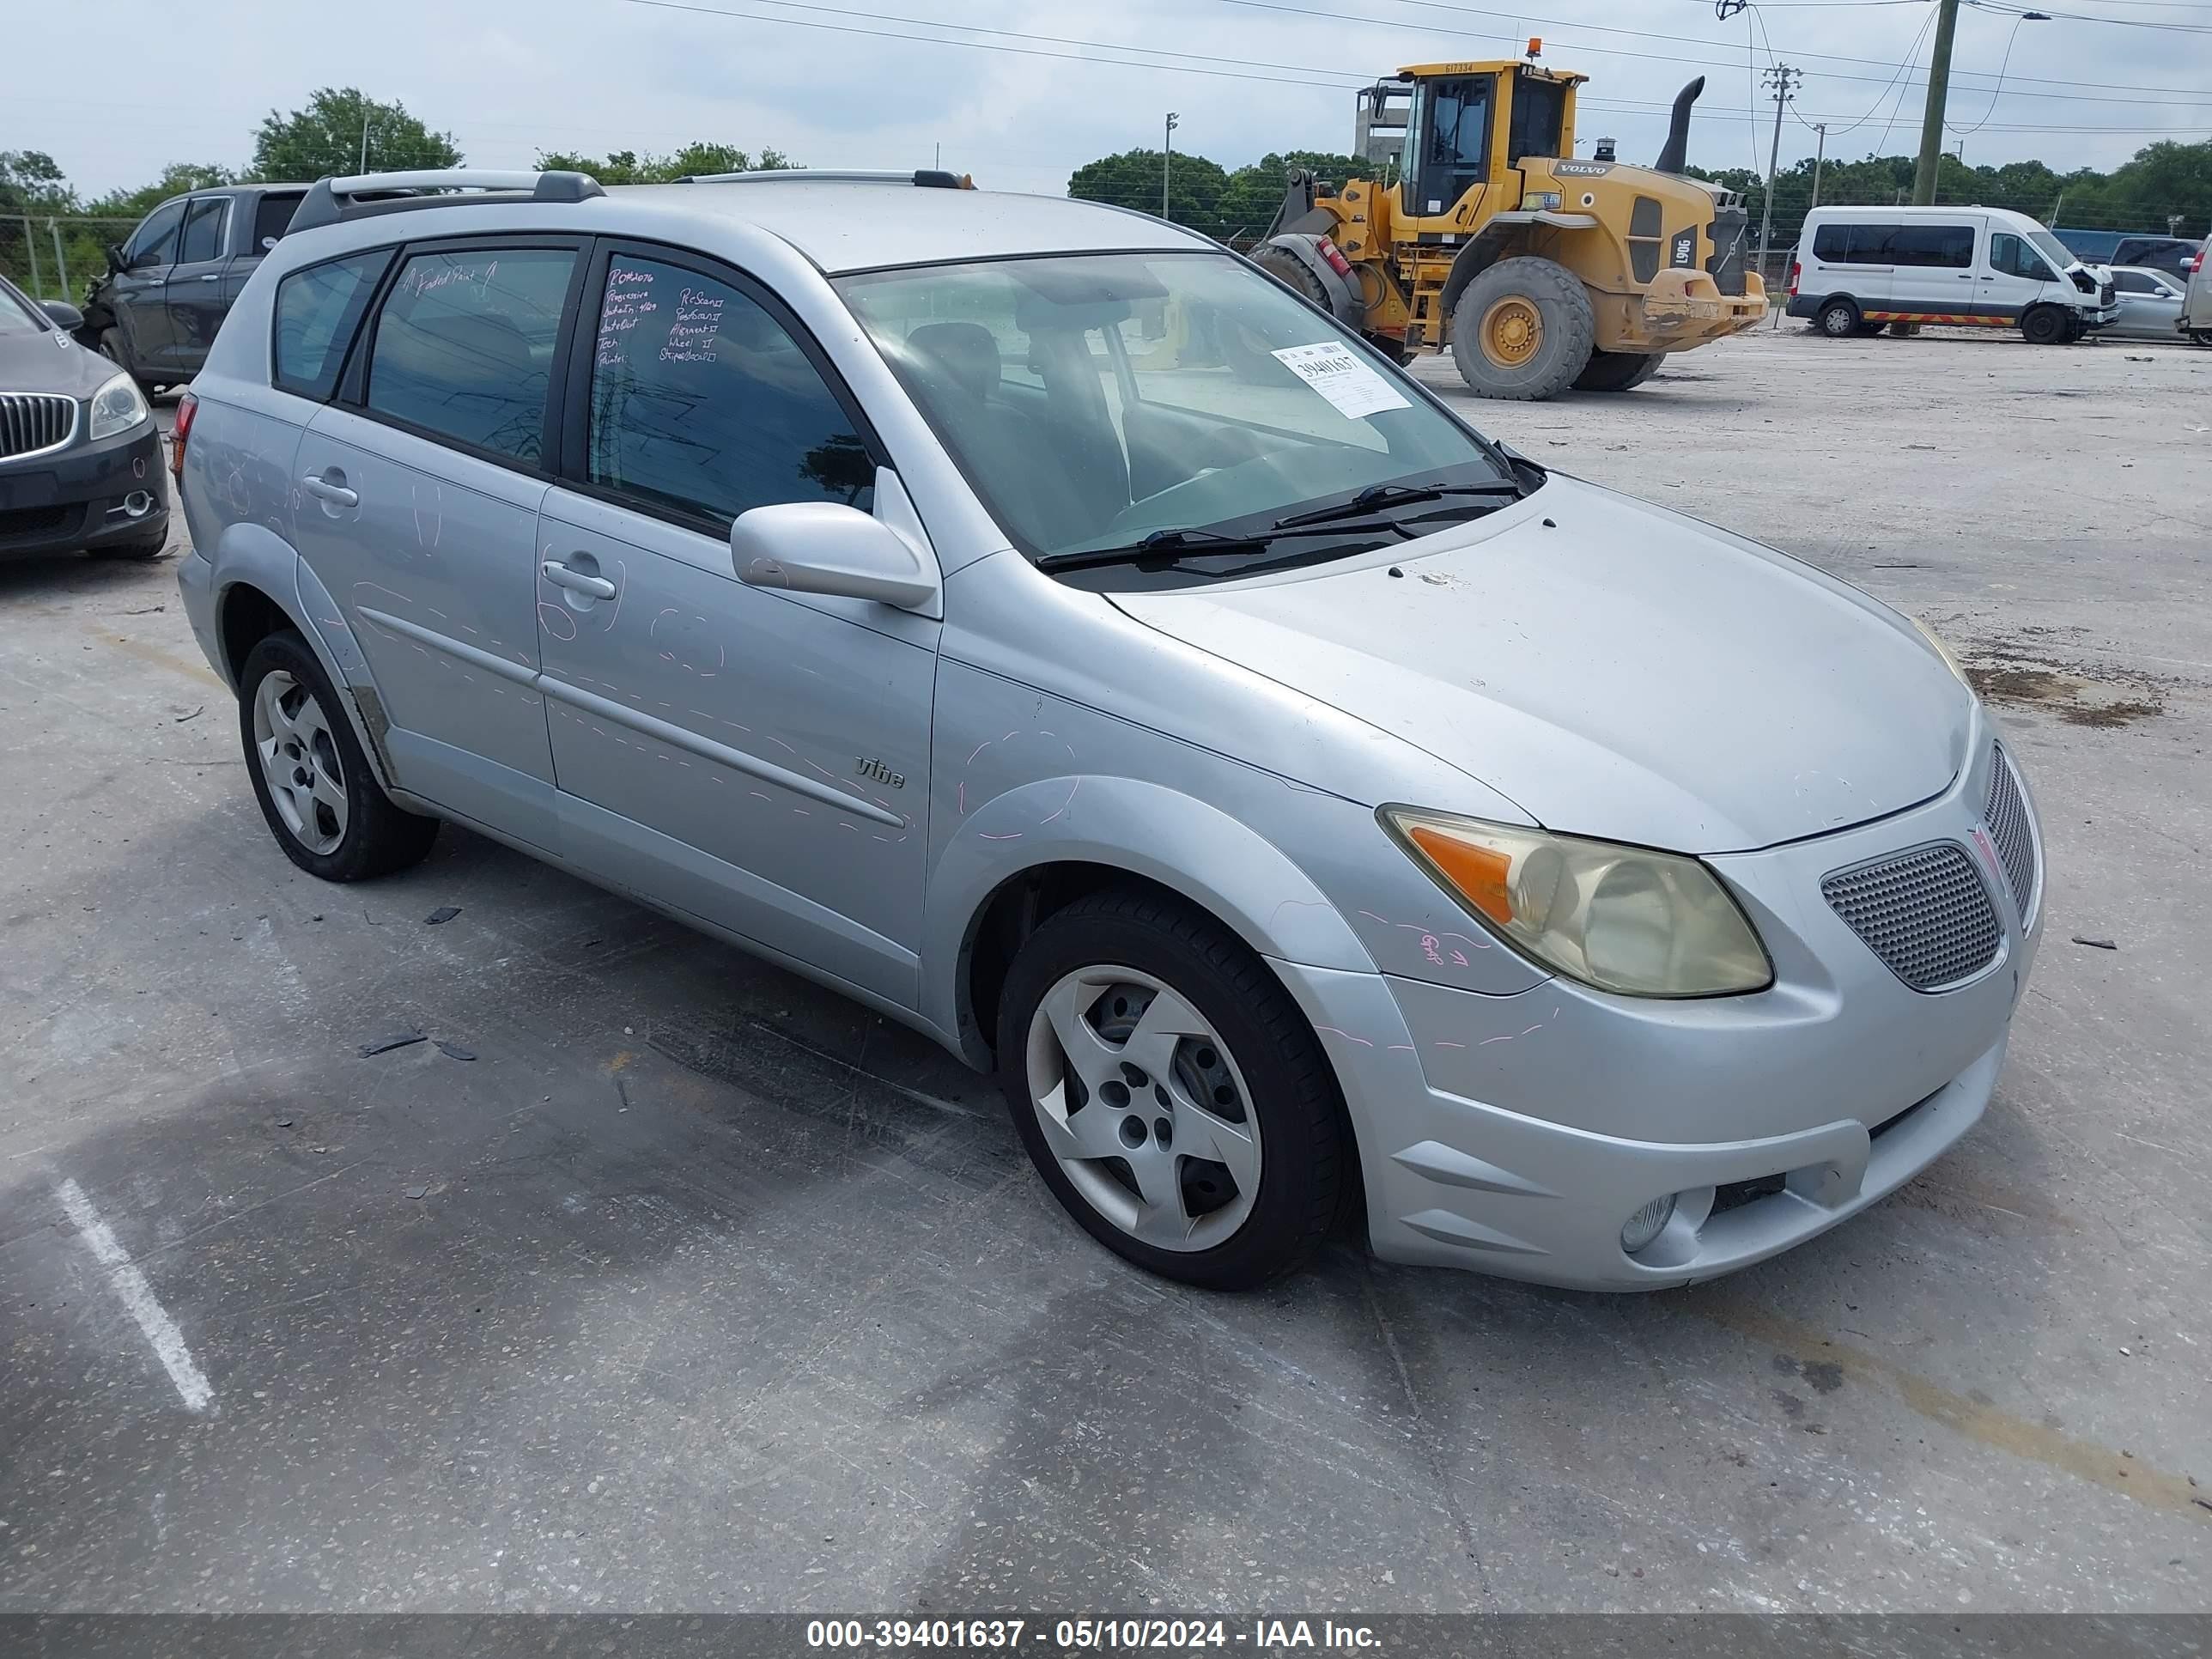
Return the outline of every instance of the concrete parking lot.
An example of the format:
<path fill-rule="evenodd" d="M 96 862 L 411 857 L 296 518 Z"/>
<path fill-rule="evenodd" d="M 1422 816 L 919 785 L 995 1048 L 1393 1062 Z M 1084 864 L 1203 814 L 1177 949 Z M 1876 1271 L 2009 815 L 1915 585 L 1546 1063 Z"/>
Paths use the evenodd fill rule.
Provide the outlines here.
<path fill-rule="evenodd" d="M 993 1087 L 908 1032 L 623 902 L 459 831 L 404 878 L 341 890 L 295 872 L 263 828 L 241 765 L 234 707 L 192 644 L 167 562 L 0 564 L 0 1610 L 592 1609 L 1085 1613 L 1219 1610 L 2205 1610 L 2212 1577 L 2212 351 L 2113 343 L 2039 350 L 2010 337 L 1816 340 L 1794 325 L 1681 357 L 1638 393 L 1474 410 L 1534 458 L 1777 544 L 1930 621 L 1969 660 L 2038 789 L 2050 848 L 2049 934 L 1991 1112 L 1950 1158 L 1847 1227 L 1730 1281 L 1641 1299 L 1602 1299 L 1372 1263 L 1350 1238 L 1268 1294 L 1222 1298 L 1140 1277 L 1082 1237 L 1031 1176 Z M 363 1055 L 409 1026 L 442 1039 Z"/>

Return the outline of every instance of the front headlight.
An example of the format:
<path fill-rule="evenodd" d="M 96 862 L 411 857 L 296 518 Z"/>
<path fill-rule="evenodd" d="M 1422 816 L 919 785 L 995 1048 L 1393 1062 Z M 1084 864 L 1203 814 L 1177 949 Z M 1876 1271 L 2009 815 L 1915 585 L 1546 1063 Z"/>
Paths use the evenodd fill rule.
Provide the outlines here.
<path fill-rule="evenodd" d="M 1954 676 L 1963 684 L 1971 685 L 1965 668 L 1960 659 L 1935 631 L 1917 617 L 1908 615 L 1908 619 L 1921 635 L 1942 659 Z"/>
<path fill-rule="evenodd" d="M 150 412 L 145 399 L 130 374 L 118 374 L 102 385 L 91 398 L 88 436 L 89 441 L 97 441 L 122 433 L 150 418 Z"/>
<path fill-rule="evenodd" d="M 1377 817 L 1409 854 L 1475 918 L 1537 963 L 1602 990 L 1632 995 L 1683 998 L 1760 991 L 1773 981 L 1772 968 L 1752 926 L 1731 895 L 1703 864 L 1692 858 L 1401 807 L 1385 806 Z"/>

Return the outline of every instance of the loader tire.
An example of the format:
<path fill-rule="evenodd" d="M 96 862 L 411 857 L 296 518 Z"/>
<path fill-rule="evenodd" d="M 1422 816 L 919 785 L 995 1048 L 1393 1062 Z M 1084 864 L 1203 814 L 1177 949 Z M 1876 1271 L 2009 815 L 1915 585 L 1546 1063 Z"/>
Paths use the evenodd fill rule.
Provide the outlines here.
<path fill-rule="evenodd" d="M 1667 353 L 1621 353 L 1594 349 L 1588 364 L 1573 383 L 1575 390 L 1603 392 L 1623 392 L 1640 386 L 1657 371 Z"/>
<path fill-rule="evenodd" d="M 1589 363 L 1594 349 L 1595 316 L 1582 281 L 1561 265 L 1543 258 L 1523 256 L 1502 260 L 1475 276 L 1461 295 L 1452 312 L 1452 353 L 1464 381 L 1480 398 L 1529 402 L 1548 398 L 1572 386 Z"/>
<path fill-rule="evenodd" d="M 1258 249 L 1252 256 L 1254 262 L 1300 295 L 1326 311 L 1330 309 L 1328 297 L 1318 277 L 1294 255 L 1279 247 L 1269 246 Z"/>

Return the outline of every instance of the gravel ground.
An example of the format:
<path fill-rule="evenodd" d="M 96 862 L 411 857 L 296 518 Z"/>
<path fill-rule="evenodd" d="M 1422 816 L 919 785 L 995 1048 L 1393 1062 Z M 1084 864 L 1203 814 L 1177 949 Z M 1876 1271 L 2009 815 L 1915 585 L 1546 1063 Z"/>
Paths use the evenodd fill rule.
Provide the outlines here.
<path fill-rule="evenodd" d="M 2207 974 L 2212 968 L 2212 605 L 2207 605 L 2212 352 L 1939 335 L 1828 343 L 1788 326 L 1687 356 L 1632 395 L 1476 410 L 1534 458 L 1772 541 L 1928 619 L 1967 657 L 2038 787 L 2050 843 L 2050 933 L 1992 1111 L 1954 1155 L 1848 1227 L 1724 1283 L 1641 1299 L 1599 1299 L 1372 1263 L 1347 1240 L 1305 1276 L 1261 1297 L 1208 1297 L 1127 1272 L 1062 1219 L 1027 1169 L 992 1091 L 919 1039 L 795 980 L 464 833 L 404 878 L 341 891 L 300 876 L 268 841 L 245 783 L 232 705 L 191 643 L 168 568 L 54 560 L 0 570 L 0 1609 L 624 1609 L 1080 1613 L 1254 1609 L 2206 1610 L 2212 1563 Z M 474 1060 L 422 1042 L 365 1059 L 360 1045 L 416 1023 Z"/>

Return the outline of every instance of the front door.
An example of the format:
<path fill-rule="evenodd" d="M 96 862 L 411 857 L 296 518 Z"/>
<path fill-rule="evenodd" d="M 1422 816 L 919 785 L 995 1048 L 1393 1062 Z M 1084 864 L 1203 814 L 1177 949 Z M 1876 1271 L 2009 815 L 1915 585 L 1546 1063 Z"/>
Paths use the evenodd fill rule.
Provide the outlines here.
<path fill-rule="evenodd" d="M 546 430 L 564 365 L 556 348 L 580 258 L 579 245 L 534 239 L 428 244 L 410 251 L 387 276 L 340 398 L 316 415 L 296 453 L 295 546 L 337 604 L 368 661 L 389 727 L 384 737 L 398 784 L 442 807 L 545 848 L 556 845 L 550 752 L 538 680 L 537 544 L 538 507 L 548 490 Z"/>
<path fill-rule="evenodd" d="M 615 247 L 599 254 L 572 366 L 562 483 L 547 497 L 540 523 L 537 613 L 564 848 L 570 857 L 640 891 L 908 1007 L 916 1000 L 937 623 L 881 605 L 754 588 L 736 580 L 727 537 L 736 514 L 776 502 L 833 501 L 886 514 L 901 496 L 888 473 L 877 501 L 880 452 L 811 339 L 768 295 L 735 271 L 663 250 Z"/>
<path fill-rule="evenodd" d="M 159 372 L 167 367 L 172 338 L 167 312 L 167 286 L 170 266 L 174 263 L 188 201 L 181 198 L 160 206 L 142 222 L 120 252 L 121 269 L 112 275 L 106 292 L 125 363 L 149 380 L 160 378 Z"/>
<path fill-rule="evenodd" d="M 2053 296 L 2058 275 L 2041 252 L 2022 237 L 2009 230 L 1993 229 L 1988 239 L 1988 250 L 1976 284 L 1984 304 L 1996 314 L 2014 319 L 2037 301 Z"/>
<path fill-rule="evenodd" d="M 203 365 L 227 309 L 225 279 L 228 265 L 229 219 L 235 204 L 228 195 L 196 198 L 190 204 L 182 230 L 175 263 L 170 267 L 165 284 L 167 340 L 163 366 L 185 377 L 197 373 Z"/>

